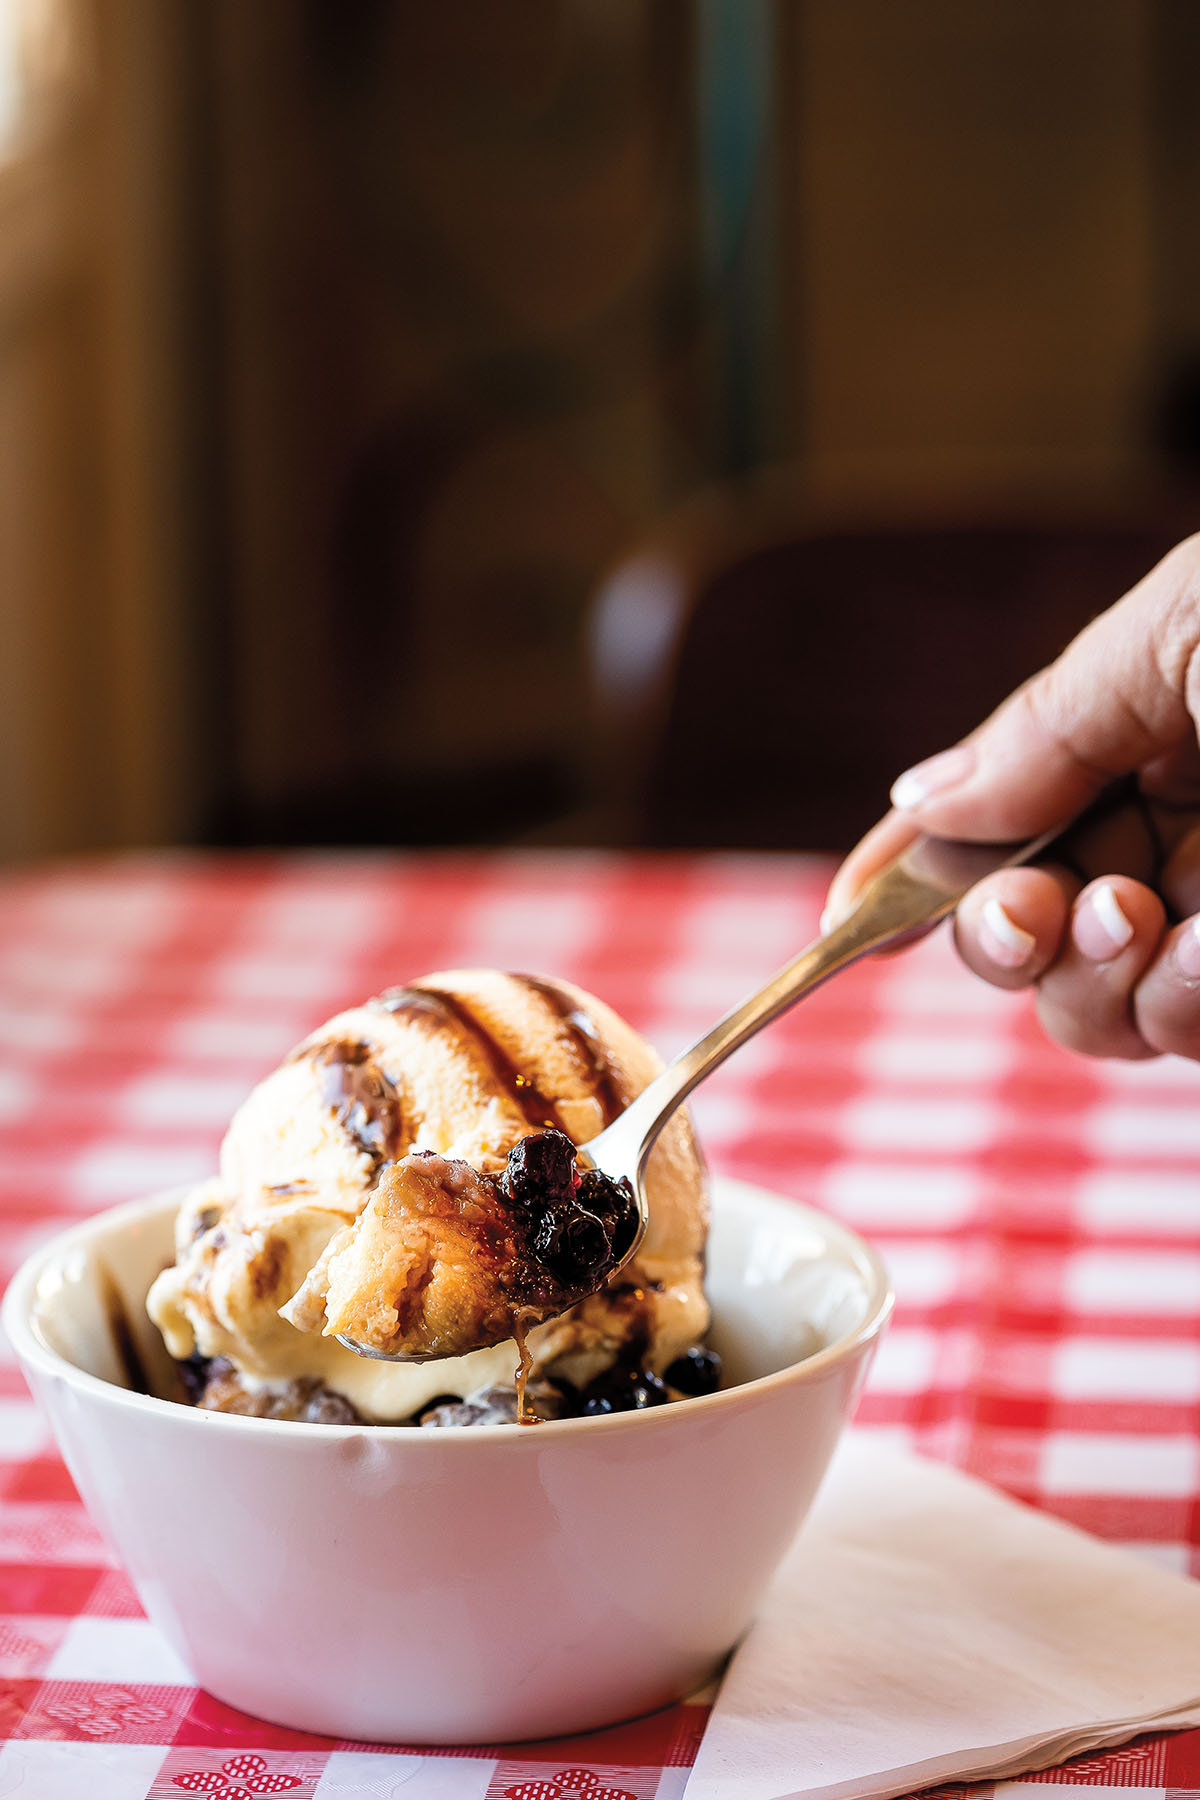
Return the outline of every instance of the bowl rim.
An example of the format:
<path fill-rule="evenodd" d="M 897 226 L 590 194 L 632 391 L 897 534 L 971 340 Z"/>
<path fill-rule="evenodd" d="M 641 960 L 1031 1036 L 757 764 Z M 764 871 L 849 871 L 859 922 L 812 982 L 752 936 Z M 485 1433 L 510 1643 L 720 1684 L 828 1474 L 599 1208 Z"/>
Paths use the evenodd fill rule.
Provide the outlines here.
<path fill-rule="evenodd" d="M 590 1441 L 596 1432 L 665 1429 L 671 1419 L 696 1421 L 750 1403 L 758 1396 L 784 1386 L 808 1385 L 851 1357 L 881 1333 L 894 1308 L 895 1296 L 883 1258 L 864 1238 L 841 1221 L 810 1204 L 733 1177 L 713 1175 L 712 1186 L 734 1202 L 773 1205 L 813 1222 L 858 1267 L 867 1288 L 867 1308 L 858 1326 L 814 1354 L 765 1375 L 712 1393 L 640 1411 L 543 1421 L 535 1429 L 517 1430 L 509 1423 L 452 1431 L 430 1431 L 402 1423 L 325 1424 L 260 1418 L 207 1410 L 129 1390 L 78 1367 L 50 1345 L 33 1320 L 33 1301 L 39 1281 L 50 1264 L 93 1239 L 177 1207 L 192 1187 L 175 1188 L 111 1207 L 66 1227 L 29 1255 L 12 1276 L 0 1306 L 0 1322 L 25 1373 L 31 1368 L 80 1390 L 99 1402 L 124 1407 L 182 1425 L 189 1417 L 199 1429 L 265 1433 L 272 1442 L 285 1437 L 311 1443 L 352 1440 L 364 1434 L 386 1433 L 407 1446 L 494 1443 L 546 1447 L 585 1432 Z"/>

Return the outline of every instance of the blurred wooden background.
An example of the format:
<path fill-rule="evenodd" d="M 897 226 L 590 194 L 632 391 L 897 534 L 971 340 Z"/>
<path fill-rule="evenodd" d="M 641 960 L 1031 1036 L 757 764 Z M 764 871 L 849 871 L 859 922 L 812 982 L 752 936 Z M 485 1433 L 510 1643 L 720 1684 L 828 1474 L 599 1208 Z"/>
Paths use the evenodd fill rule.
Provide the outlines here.
<path fill-rule="evenodd" d="M 0 848 L 9 857 L 132 842 L 756 841 L 821 847 L 846 841 L 901 759 L 930 750 L 1066 637 L 1157 548 L 1193 524 L 1200 454 L 1199 11 L 1189 0 L 907 0 L 447 0 L 432 9 L 370 0 L 0 0 L 42 47 L 19 64 L 26 95 L 0 134 Z M 681 813 L 663 774 L 698 746 L 762 795 L 753 825 L 727 805 Z M 641 715 L 615 705 L 593 651 L 615 578 L 627 666 L 659 650 Z M 742 660 L 722 739 L 703 724 L 743 606 L 763 640 Z M 655 635 L 666 592 L 707 622 L 693 639 Z M 755 655 L 783 726 L 756 753 Z M 849 544 L 840 564 L 787 561 L 781 545 Z M 856 593 L 875 623 L 858 644 L 843 629 Z M 945 577 L 937 595 L 909 556 L 915 542 Z M 992 652 L 1009 605 L 1008 661 Z M 997 535 L 1026 549 L 997 564 Z"/>

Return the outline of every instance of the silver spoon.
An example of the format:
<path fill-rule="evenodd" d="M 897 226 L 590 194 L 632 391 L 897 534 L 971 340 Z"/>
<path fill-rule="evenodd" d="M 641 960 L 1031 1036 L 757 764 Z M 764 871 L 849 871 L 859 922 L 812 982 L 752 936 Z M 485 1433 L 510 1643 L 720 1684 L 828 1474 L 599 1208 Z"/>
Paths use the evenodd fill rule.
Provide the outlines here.
<path fill-rule="evenodd" d="M 1033 860 L 1061 834 L 1057 830 L 1018 844 L 975 844 L 923 836 L 878 871 L 862 888 L 848 916 L 792 959 L 758 990 L 670 1063 L 609 1126 L 578 1149 L 578 1155 L 615 1180 L 627 1179 L 633 1190 L 639 1215 L 637 1233 L 622 1259 L 604 1278 L 604 1286 L 634 1257 L 649 1223 L 643 1176 L 648 1157 L 664 1125 L 692 1090 L 743 1044 L 817 986 L 865 954 L 902 942 L 948 916 L 974 884 L 993 872 Z M 426 1361 L 427 1357 L 377 1351 L 339 1334 L 338 1341 L 358 1354 L 385 1361 Z"/>

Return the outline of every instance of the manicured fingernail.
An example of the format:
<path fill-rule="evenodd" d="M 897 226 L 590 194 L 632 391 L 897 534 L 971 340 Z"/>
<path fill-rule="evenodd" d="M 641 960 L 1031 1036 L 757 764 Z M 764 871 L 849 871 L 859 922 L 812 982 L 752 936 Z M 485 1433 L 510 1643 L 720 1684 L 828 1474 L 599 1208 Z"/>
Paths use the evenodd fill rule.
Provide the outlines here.
<path fill-rule="evenodd" d="M 991 897 L 985 901 L 980 913 L 979 937 L 981 945 L 989 959 L 1001 967 L 1009 969 L 1018 969 L 1030 960 L 1036 946 L 1035 936 L 1017 925 L 997 898 Z"/>
<path fill-rule="evenodd" d="M 1174 949 L 1175 960 L 1182 974 L 1189 980 L 1200 980 L 1200 918 L 1192 918 L 1176 941 Z"/>
<path fill-rule="evenodd" d="M 961 783 L 973 770 L 975 763 L 975 751 L 967 745 L 958 745 L 931 758 L 902 773 L 893 784 L 890 797 L 893 805 L 900 811 L 915 809 L 928 799 Z"/>
<path fill-rule="evenodd" d="M 819 925 L 819 933 L 822 937 L 827 935 L 837 921 L 837 916 L 832 906 L 827 905 L 820 916 Z"/>
<path fill-rule="evenodd" d="M 1072 937 L 1077 947 L 1090 961 L 1103 962 L 1111 960 L 1129 944 L 1134 934 L 1134 927 L 1121 907 L 1116 892 L 1110 883 L 1104 883 L 1089 891 L 1077 908 L 1072 919 Z"/>

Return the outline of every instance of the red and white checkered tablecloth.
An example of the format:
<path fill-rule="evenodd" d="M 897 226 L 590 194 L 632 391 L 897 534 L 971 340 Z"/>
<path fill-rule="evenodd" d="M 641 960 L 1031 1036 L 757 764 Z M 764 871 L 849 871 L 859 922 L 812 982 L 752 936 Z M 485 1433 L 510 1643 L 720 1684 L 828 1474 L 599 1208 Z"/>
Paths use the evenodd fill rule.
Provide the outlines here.
<path fill-rule="evenodd" d="M 1184 1063 L 1106 1064 L 1071 1057 L 1043 1042 L 1027 1001 L 992 992 L 958 968 L 944 932 L 903 956 L 854 968 L 746 1047 L 697 1097 L 695 1113 L 713 1165 L 829 1209 L 872 1238 L 891 1264 L 900 1304 L 860 1413 L 860 1426 L 965 1467 L 1023 1498 L 1174 1569 L 1200 1576 L 1200 1069 Z M 10 874 L 0 887 L 0 1276 L 79 1214 L 210 1172 L 225 1122 L 250 1085 L 317 1021 L 368 993 L 442 966 L 485 964 L 565 974 L 601 995 L 671 1054 L 812 936 L 827 870 L 804 858 L 584 856 L 137 857 Z M 439 1753 L 336 1743 L 264 1725 L 197 1692 L 148 1622 L 88 1520 L 7 1352 L 0 1388 L 0 1796 L 140 1800 L 189 1792 L 456 1800 L 597 1800 L 601 1790 L 663 1800 L 682 1794 L 707 1713 L 702 1701 L 588 1739 Z M 1200 1795 L 1200 1731 L 1144 1742 L 1035 1779 Z"/>

